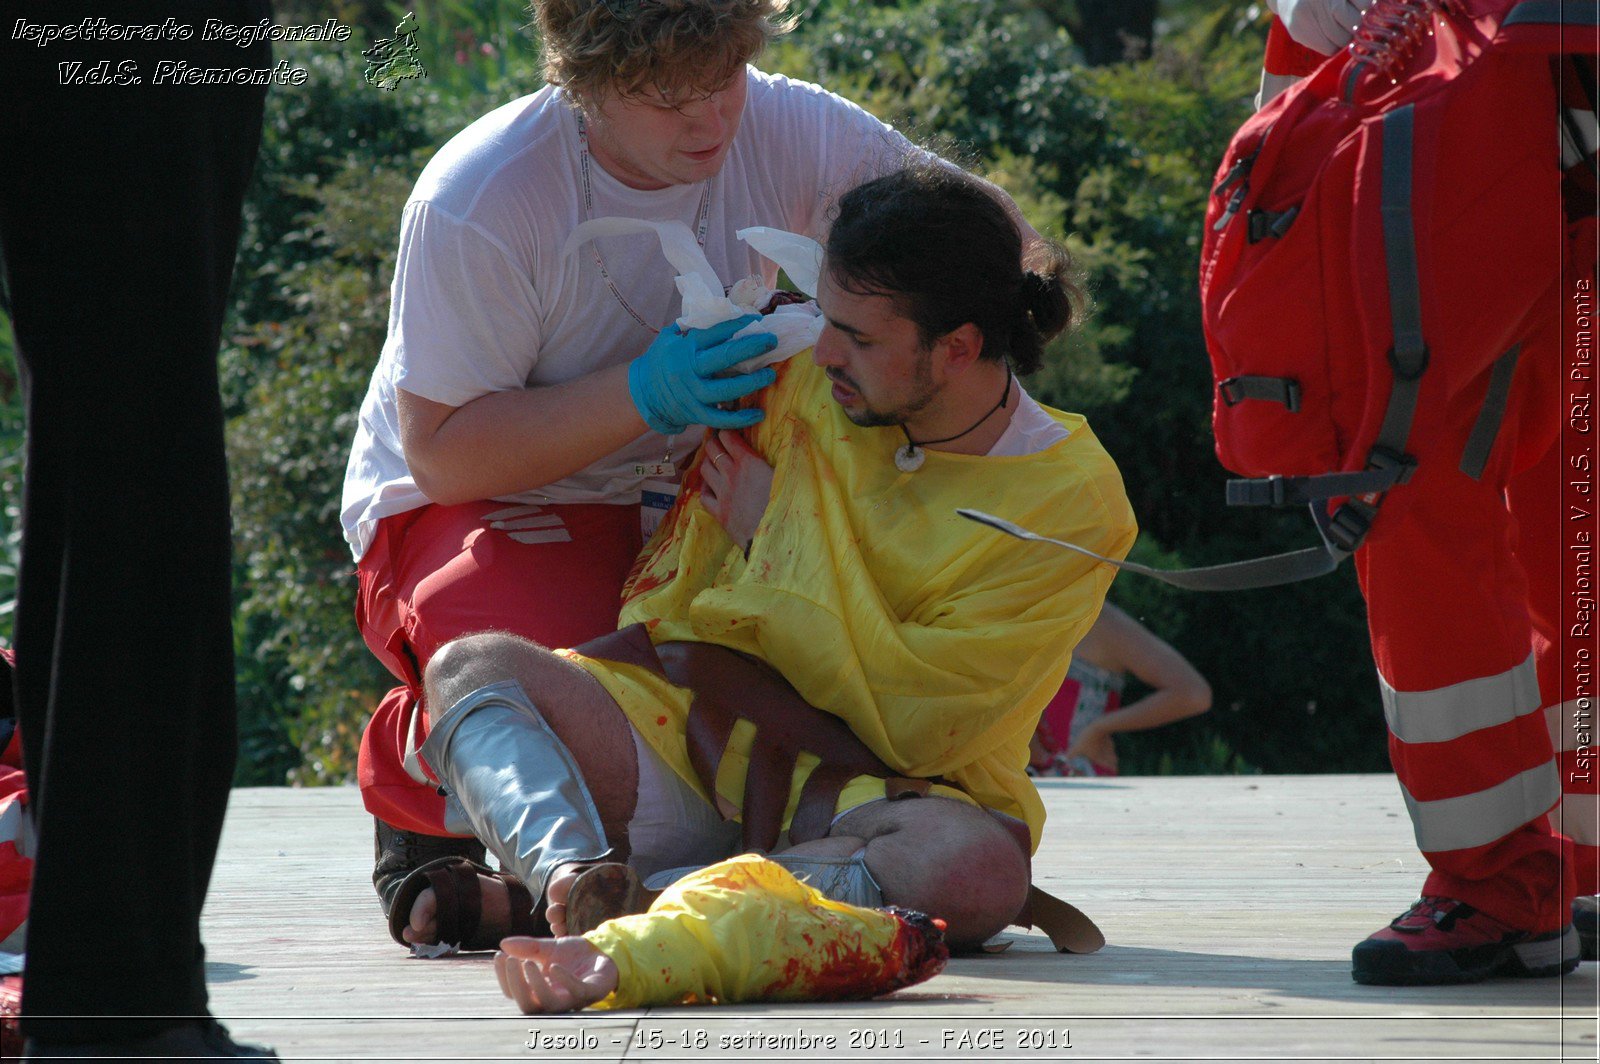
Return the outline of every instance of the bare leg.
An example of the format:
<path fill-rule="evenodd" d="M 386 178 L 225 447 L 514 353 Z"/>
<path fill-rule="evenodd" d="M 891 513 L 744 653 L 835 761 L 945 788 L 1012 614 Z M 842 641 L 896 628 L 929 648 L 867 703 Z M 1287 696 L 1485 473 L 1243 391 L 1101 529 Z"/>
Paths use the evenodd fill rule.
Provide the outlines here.
<path fill-rule="evenodd" d="M 425 705 L 442 714 L 465 696 L 485 686 L 514 679 L 537 706 L 540 714 L 577 761 L 608 837 L 620 838 L 633 814 L 637 793 L 637 771 L 630 724 L 603 687 L 579 666 L 523 638 L 498 631 L 464 637 L 447 644 L 432 657 L 425 674 Z M 413 905 L 404 937 L 415 943 L 434 942 L 436 903 L 432 890 L 423 890 Z M 486 926 L 508 926 L 509 906 L 505 885 L 498 880 L 479 876 Z M 556 901 L 556 881 L 567 887 L 572 874 L 565 866 L 552 876 L 550 901 Z"/>
<path fill-rule="evenodd" d="M 508 633 L 488 631 L 454 640 L 435 653 L 424 675 L 424 704 L 430 708 L 430 722 L 462 698 L 486 685 L 514 679 L 534 702 L 542 716 L 576 760 L 608 834 L 620 834 L 632 816 L 637 794 L 637 769 L 629 721 L 603 687 L 580 666 L 532 642 Z"/>

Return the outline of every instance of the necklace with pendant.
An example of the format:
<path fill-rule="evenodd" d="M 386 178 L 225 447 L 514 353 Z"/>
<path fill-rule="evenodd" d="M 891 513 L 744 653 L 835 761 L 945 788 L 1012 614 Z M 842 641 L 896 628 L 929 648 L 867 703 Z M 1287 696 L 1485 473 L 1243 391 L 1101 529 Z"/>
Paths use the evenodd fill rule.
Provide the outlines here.
<path fill-rule="evenodd" d="M 895 465 L 901 472 L 911 473 L 920 469 L 925 461 L 924 447 L 955 441 L 976 430 L 994 414 L 1007 405 L 1013 375 L 1008 363 L 1005 386 L 998 403 L 989 410 L 966 430 L 948 437 L 925 441 L 914 441 L 903 423 L 899 425 L 906 438 L 906 444 L 896 449 L 894 456 Z"/>

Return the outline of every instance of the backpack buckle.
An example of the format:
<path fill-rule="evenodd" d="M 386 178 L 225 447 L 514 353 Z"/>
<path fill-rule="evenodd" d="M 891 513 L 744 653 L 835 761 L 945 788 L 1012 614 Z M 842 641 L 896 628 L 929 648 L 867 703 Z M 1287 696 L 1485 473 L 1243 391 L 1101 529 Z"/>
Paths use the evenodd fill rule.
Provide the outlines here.
<path fill-rule="evenodd" d="M 1231 408 L 1246 400 L 1255 399 L 1281 403 L 1289 413 L 1299 412 L 1301 401 L 1301 386 L 1295 378 L 1237 375 L 1218 382 L 1218 391 L 1225 405 Z"/>
<path fill-rule="evenodd" d="M 1293 207 L 1277 212 L 1258 209 L 1249 211 L 1247 217 L 1247 241 L 1252 245 L 1267 239 L 1281 239 L 1288 231 L 1299 212 L 1299 207 Z"/>
<path fill-rule="evenodd" d="M 1369 531 L 1377 509 L 1357 500 L 1350 500 L 1339 507 L 1322 527 L 1323 534 L 1334 546 L 1347 554 L 1353 554 L 1359 548 Z"/>
<path fill-rule="evenodd" d="M 1418 464 L 1417 460 L 1411 455 L 1399 452 L 1382 445 L 1374 445 L 1369 452 L 1367 466 L 1369 470 L 1388 472 L 1398 470 L 1395 476 L 1394 486 L 1407 483 L 1413 475 Z"/>

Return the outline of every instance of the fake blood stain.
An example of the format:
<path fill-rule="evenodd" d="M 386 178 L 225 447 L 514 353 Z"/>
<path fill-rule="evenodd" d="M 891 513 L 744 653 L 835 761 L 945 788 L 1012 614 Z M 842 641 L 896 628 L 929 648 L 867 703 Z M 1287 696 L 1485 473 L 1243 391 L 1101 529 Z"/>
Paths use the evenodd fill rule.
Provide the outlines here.
<path fill-rule="evenodd" d="M 787 958 L 780 975 L 760 991 L 757 999 L 824 1000 L 849 1000 L 876 997 L 930 978 L 942 970 L 950 954 L 943 940 L 943 928 L 920 914 L 882 913 L 897 924 L 893 940 L 884 948 L 865 942 L 860 931 L 845 931 L 807 958 Z M 802 936 L 810 947 L 816 945 L 808 934 Z"/>

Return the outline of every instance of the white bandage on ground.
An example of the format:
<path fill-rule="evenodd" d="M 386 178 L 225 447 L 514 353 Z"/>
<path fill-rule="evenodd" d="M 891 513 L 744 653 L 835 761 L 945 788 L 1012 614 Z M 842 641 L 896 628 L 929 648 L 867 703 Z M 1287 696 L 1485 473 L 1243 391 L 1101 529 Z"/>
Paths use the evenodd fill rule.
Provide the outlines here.
<path fill-rule="evenodd" d="M 1366 9 L 1371 6 L 1374 0 L 1268 0 L 1268 5 L 1280 18 L 1291 36 L 1295 41 L 1324 55 L 1331 55 L 1348 44 Z"/>

